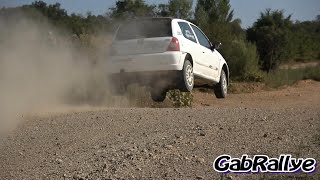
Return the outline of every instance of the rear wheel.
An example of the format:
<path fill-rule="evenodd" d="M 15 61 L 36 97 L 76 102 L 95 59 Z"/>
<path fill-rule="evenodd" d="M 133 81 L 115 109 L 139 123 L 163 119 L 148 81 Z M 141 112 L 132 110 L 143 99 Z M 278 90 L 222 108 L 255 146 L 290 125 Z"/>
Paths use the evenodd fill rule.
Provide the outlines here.
<path fill-rule="evenodd" d="M 164 101 L 166 97 L 167 91 L 163 89 L 153 88 L 151 90 L 151 97 L 153 101 L 158 102 L 162 102 Z"/>
<path fill-rule="evenodd" d="M 222 68 L 220 78 L 220 82 L 218 84 L 214 85 L 214 92 L 216 97 L 219 98 L 225 98 L 227 95 L 227 78 L 225 73 L 223 69 Z"/>
<path fill-rule="evenodd" d="M 181 76 L 180 87 L 180 91 L 185 92 L 191 92 L 193 88 L 194 84 L 194 80 L 193 67 L 190 61 L 189 60 L 185 60 L 184 64 L 183 69 L 181 72 Z"/>

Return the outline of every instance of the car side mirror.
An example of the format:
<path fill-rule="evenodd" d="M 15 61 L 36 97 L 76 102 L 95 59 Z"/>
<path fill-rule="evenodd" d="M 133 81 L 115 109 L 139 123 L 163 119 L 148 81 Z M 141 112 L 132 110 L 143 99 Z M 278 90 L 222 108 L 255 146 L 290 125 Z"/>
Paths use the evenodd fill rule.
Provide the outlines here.
<path fill-rule="evenodd" d="M 220 49 L 220 48 L 222 45 L 222 43 L 220 42 L 215 45 L 215 49 Z"/>
<path fill-rule="evenodd" d="M 213 50 L 218 49 L 220 48 L 222 44 L 220 43 L 216 43 L 218 44 L 212 44 L 210 49 L 213 51 Z"/>

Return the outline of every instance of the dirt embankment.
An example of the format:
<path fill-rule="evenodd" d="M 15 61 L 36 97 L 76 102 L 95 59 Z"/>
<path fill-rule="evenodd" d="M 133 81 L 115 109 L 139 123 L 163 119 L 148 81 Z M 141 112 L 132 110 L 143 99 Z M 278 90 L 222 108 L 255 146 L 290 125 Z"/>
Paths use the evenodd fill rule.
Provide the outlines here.
<path fill-rule="evenodd" d="M 2 142 L 0 158 L 0 179 L 222 179 L 271 179 L 274 175 L 240 175 L 231 174 L 221 175 L 213 171 L 212 163 L 216 157 L 222 154 L 229 154 L 235 157 L 239 157 L 243 154 L 266 154 L 273 157 L 277 157 L 281 154 L 291 154 L 295 157 L 312 157 L 320 161 L 320 82 L 304 81 L 293 86 L 275 91 L 263 91 L 247 94 L 231 94 L 226 100 L 218 100 L 213 97 L 213 92 L 203 93 L 195 92 L 195 108 L 176 109 L 172 108 L 102 108 L 98 110 L 88 109 L 75 112 L 27 117 L 26 121 Z M 320 179 L 319 166 L 317 170 L 313 175 L 299 173 L 295 174 L 280 175 L 285 179 Z"/>

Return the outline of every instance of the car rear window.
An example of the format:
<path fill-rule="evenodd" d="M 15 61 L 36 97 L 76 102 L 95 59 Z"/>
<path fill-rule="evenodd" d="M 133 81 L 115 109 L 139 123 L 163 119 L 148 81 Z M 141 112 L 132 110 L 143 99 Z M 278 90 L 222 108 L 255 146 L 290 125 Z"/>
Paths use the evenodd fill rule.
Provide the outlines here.
<path fill-rule="evenodd" d="M 121 25 L 116 36 L 116 40 L 126 40 L 144 38 L 163 37 L 167 37 L 172 36 L 171 23 L 171 19 L 144 19 L 142 20 L 135 20 L 125 23 Z"/>

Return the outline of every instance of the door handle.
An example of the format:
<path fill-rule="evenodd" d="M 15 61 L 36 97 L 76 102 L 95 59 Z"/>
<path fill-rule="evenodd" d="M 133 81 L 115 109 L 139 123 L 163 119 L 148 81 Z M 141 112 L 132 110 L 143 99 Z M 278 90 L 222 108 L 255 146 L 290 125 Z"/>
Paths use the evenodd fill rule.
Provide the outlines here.
<path fill-rule="evenodd" d="M 206 53 L 204 51 L 201 53 Z"/>

